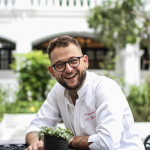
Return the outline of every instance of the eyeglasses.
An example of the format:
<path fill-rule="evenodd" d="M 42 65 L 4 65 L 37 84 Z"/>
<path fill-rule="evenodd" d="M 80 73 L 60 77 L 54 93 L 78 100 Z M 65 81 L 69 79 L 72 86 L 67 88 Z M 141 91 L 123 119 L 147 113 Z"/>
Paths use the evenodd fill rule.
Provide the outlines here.
<path fill-rule="evenodd" d="M 84 57 L 83 56 L 79 57 L 75 57 L 71 58 L 69 61 L 64 62 L 60 61 L 56 63 L 53 65 L 51 66 L 54 67 L 56 71 L 61 72 L 63 72 L 66 68 L 66 63 L 67 63 L 73 68 L 75 68 L 79 66 L 80 62 L 80 58 Z"/>

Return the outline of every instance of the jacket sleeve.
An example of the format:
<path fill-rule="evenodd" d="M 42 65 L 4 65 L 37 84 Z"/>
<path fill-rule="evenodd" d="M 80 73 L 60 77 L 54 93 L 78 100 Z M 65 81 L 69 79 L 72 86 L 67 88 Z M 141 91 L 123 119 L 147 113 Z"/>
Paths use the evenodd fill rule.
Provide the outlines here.
<path fill-rule="evenodd" d="M 29 127 L 27 131 L 27 133 L 31 131 L 40 131 L 40 128 L 43 126 L 56 126 L 58 122 L 59 122 L 63 119 L 61 119 L 60 111 L 59 111 L 56 98 L 57 98 L 56 96 L 58 85 L 56 84 L 49 93 L 47 97 L 47 98 L 37 114 L 35 118 L 35 119 L 32 120 Z"/>
<path fill-rule="evenodd" d="M 96 149 L 105 150 L 113 150 L 117 149 L 120 145 L 120 143 L 121 135 L 124 129 L 123 124 L 124 111 L 126 107 L 128 109 L 129 115 L 131 114 L 127 101 L 123 93 L 120 88 L 115 82 L 110 79 L 107 79 L 104 83 L 102 80 L 102 83 L 97 86 L 96 93 L 96 108 L 97 106 L 96 115 L 96 120 L 97 124 L 96 131 L 97 134 L 95 134 L 89 137 L 89 142 L 94 142 L 88 147 L 92 150 L 98 150 Z"/>

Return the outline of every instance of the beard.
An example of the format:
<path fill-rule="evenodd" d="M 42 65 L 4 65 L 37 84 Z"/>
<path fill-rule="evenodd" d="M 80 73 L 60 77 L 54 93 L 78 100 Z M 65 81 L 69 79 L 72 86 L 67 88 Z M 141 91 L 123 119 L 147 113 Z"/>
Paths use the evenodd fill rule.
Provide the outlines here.
<path fill-rule="evenodd" d="M 66 82 L 59 78 L 56 78 L 57 81 L 64 87 L 68 90 L 76 90 L 80 88 L 84 81 L 86 77 L 86 69 L 82 71 L 80 75 L 80 73 L 78 69 L 77 72 L 78 76 L 79 75 L 78 79 L 77 84 L 73 86 L 69 86 Z"/>

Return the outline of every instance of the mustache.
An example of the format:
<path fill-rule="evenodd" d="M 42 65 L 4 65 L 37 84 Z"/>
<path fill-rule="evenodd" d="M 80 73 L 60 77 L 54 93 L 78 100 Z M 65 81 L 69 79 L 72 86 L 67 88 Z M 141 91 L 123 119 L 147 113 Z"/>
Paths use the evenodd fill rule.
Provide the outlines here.
<path fill-rule="evenodd" d="M 66 73 L 63 75 L 66 75 L 77 74 L 78 72 L 79 71 L 75 72 L 71 71 L 73 72 Z"/>

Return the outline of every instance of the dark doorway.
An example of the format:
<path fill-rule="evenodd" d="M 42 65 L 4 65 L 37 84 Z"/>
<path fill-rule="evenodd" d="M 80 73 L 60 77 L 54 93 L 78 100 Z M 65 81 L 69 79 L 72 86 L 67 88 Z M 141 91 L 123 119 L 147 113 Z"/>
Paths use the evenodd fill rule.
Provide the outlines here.
<path fill-rule="evenodd" d="M 146 44 L 141 42 L 140 44 L 140 48 L 144 51 L 144 53 L 141 58 L 141 69 L 144 70 L 149 70 L 150 60 L 150 58 L 147 46 Z"/>

